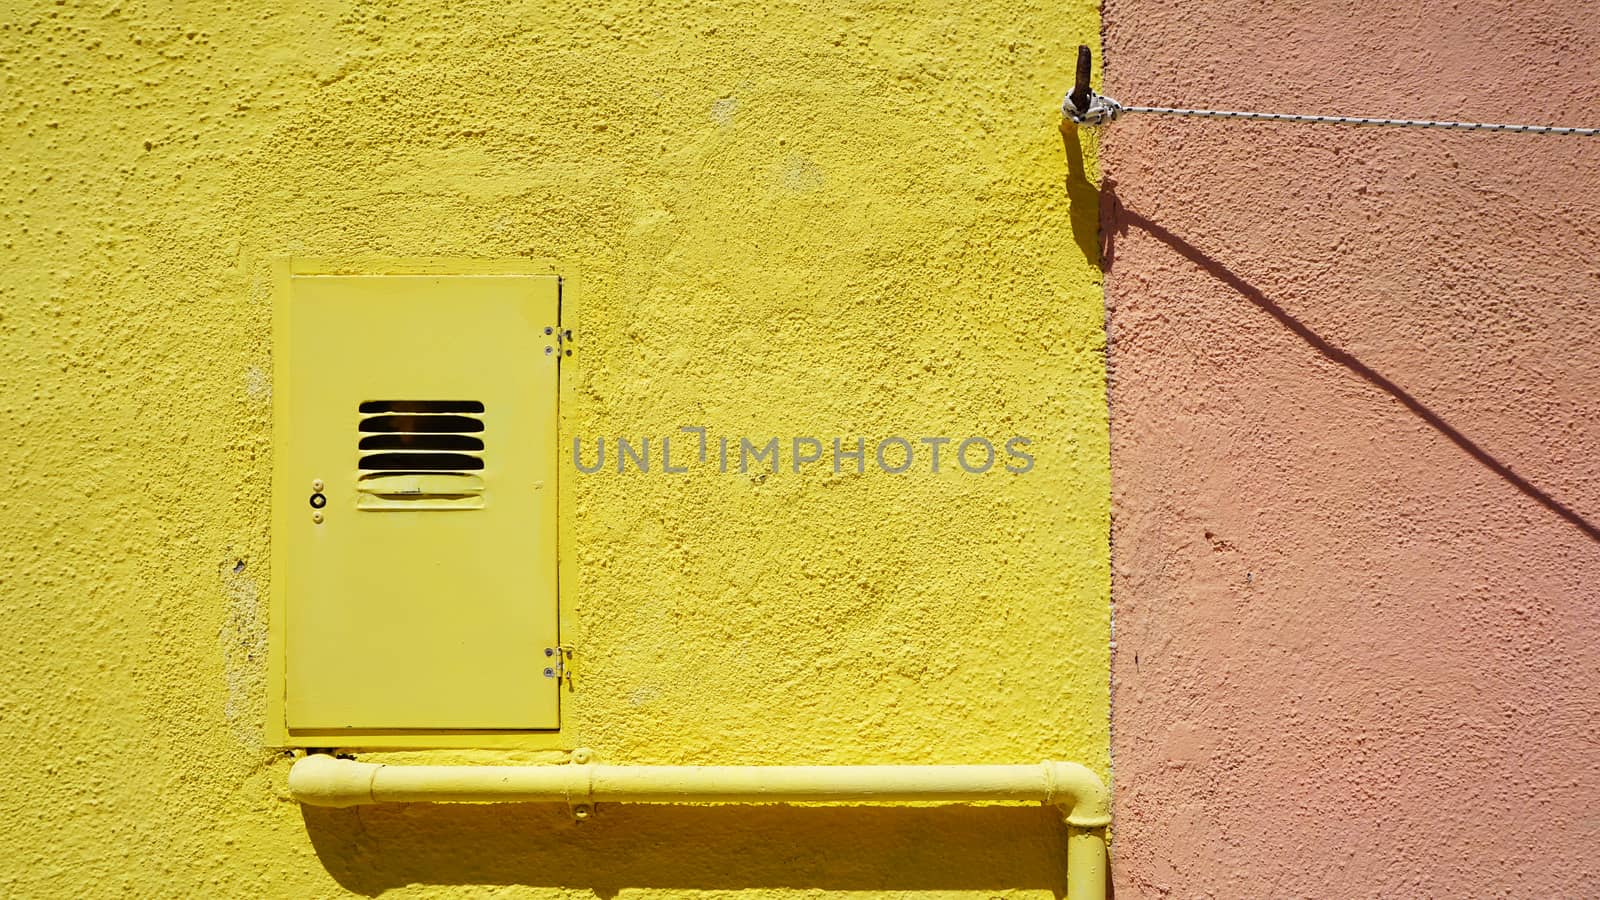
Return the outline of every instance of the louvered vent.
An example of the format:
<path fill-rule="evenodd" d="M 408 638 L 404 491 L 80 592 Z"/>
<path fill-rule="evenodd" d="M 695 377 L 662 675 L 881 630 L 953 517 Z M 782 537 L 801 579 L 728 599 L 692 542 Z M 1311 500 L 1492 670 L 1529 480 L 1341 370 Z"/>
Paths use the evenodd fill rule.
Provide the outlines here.
<path fill-rule="evenodd" d="M 376 510 L 473 509 L 484 506 L 484 482 L 480 473 L 484 468 L 484 405 L 478 401 L 387 400 L 362 402 L 359 407 L 359 450 L 358 509 Z"/>

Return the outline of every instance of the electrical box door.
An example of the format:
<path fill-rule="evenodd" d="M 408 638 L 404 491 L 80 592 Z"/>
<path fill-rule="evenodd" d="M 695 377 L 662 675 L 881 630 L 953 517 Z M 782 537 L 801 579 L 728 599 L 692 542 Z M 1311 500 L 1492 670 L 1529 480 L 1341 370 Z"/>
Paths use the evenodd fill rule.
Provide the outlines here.
<path fill-rule="evenodd" d="M 560 686 L 557 581 L 557 440 L 560 280 L 554 274 L 360 275 L 291 273 L 281 280 L 276 332 L 274 546 L 282 652 L 282 713 L 292 744 L 333 744 L 323 736 L 345 734 L 558 729 Z"/>

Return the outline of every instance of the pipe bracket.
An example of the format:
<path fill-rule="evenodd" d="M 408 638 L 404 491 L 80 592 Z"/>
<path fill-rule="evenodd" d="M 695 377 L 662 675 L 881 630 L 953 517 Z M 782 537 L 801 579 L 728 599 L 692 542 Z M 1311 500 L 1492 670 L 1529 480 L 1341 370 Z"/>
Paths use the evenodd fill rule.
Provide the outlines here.
<path fill-rule="evenodd" d="M 593 752 L 588 748 L 576 748 L 572 752 L 568 766 L 584 769 L 578 782 L 582 787 L 582 793 L 575 797 L 572 790 L 567 791 L 567 806 L 569 814 L 575 823 L 580 824 L 592 816 L 594 809 L 594 770 L 592 765 L 594 758 Z"/>

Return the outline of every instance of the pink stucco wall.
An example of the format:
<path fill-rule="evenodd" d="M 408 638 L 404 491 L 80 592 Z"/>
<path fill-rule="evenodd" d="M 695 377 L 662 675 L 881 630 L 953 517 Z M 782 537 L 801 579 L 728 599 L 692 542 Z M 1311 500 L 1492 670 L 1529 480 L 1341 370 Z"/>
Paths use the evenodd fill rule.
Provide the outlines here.
<path fill-rule="evenodd" d="M 1114 488 L 1116 879 L 1119 897 L 1600 897 L 1600 139 L 1212 122 L 1131 116 L 1106 129 L 1101 211 L 1108 271 Z M 1380 4 L 1106 1 L 1106 92 L 1125 102 L 1600 125 L 1600 5 L 1562 0 Z"/>

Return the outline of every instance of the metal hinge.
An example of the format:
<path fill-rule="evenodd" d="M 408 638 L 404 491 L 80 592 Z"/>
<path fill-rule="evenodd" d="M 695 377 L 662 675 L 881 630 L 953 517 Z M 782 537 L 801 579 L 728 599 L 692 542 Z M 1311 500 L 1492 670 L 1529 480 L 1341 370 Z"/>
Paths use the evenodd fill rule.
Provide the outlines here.
<path fill-rule="evenodd" d="M 546 647 L 544 651 L 546 657 L 551 660 L 551 664 L 544 669 L 544 677 L 556 679 L 571 688 L 573 676 L 573 646 L 565 644 L 559 644 L 553 647 Z"/>
<path fill-rule="evenodd" d="M 544 352 L 546 356 L 553 356 L 557 358 L 572 356 L 573 336 L 571 328 L 563 328 L 559 325 L 547 326 L 542 330 L 547 341 L 554 341 L 545 346 Z"/>

